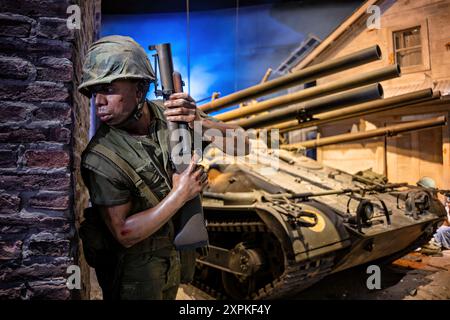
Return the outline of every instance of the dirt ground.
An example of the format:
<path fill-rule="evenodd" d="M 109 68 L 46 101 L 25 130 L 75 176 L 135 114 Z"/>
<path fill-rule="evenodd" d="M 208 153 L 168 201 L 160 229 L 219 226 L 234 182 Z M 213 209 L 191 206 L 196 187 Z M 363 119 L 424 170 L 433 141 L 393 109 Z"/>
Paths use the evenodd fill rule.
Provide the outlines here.
<path fill-rule="evenodd" d="M 381 289 L 369 290 L 366 285 L 367 278 L 371 275 L 367 273 L 366 267 L 358 267 L 328 276 L 320 282 L 292 298 L 293 299 L 315 299 L 356 300 L 360 299 L 369 300 L 445 300 L 450 299 L 450 250 L 444 250 L 440 256 L 430 256 L 421 254 L 417 252 L 413 252 L 397 260 L 392 264 L 381 268 Z M 181 285 L 177 295 L 177 300 L 211 300 L 215 298 L 202 291 L 190 285 Z M 94 285 L 91 290 L 91 300 L 97 300 L 102 299 L 101 289 Z M 93 271 L 90 276 L 96 277 Z"/>
<path fill-rule="evenodd" d="M 360 299 L 369 300 L 445 300 L 450 299 L 450 249 L 442 252 L 441 256 L 429 256 L 413 252 L 397 260 L 392 264 L 381 268 L 381 289 L 368 290 L 366 283 L 369 276 L 366 267 L 357 267 L 327 277 L 312 287 L 291 298 L 294 299 L 315 299 L 356 300 Z M 208 300 L 213 298 L 200 290 L 191 286 L 182 285 L 178 291 L 177 300 Z"/>

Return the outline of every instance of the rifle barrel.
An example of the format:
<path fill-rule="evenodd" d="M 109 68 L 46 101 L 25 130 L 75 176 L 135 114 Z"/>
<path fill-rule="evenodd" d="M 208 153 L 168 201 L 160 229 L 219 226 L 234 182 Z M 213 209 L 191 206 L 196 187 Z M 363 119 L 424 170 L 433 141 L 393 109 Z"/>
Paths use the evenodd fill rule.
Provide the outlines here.
<path fill-rule="evenodd" d="M 271 194 L 259 191 L 249 192 L 229 192 L 221 193 L 205 192 L 202 194 L 206 197 L 227 201 L 244 202 L 255 202 L 258 198 L 263 197 L 270 201 L 271 200 L 286 198 L 289 199 L 296 199 L 325 196 L 330 195 L 337 195 L 351 193 L 364 193 L 373 191 L 382 192 L 387 192 L 388 190 L 403 187 L 409 185 L 406 183 L 388 183 L 388 184 L 381 186 L 362 187 L 352 188 L 348 188 L 337 190 L 329 190 L 318 192 L 311 192 L 292 194 L 293 193 Z"/>

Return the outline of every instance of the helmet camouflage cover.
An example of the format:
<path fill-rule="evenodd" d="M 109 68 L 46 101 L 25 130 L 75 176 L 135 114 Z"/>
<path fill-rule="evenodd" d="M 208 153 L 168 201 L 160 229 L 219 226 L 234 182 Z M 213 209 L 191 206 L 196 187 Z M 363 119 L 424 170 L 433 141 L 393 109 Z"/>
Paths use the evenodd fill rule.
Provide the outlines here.
<path fill-rule="evenodd" d="M 115 36 L 110 36 L 104 37 L 93 43 L 88 52 L 83 65 L 81 83 L 78 88 L 81 93 L 89 97 L 90 95 L 89 87 L 94 85 L 103 84 L 107 84 L 119 79 L 128 79 L 143 80 L 149 82 L 155 81 L 155 74 L 146 53 L 143 48 L 130 37 L 113 35 Z"/>

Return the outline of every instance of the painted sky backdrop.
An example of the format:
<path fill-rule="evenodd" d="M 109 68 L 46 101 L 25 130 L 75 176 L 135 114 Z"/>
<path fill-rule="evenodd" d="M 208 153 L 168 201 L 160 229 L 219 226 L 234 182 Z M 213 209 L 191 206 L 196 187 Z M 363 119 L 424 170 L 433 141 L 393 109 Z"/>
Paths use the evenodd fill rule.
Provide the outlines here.
<path fill-rule="evenodd" d="M 341 4 L 311 5 L 305 6 L 295 2 L 282 5 L 263 5 L 229 9 L 189 12 L 189 38 L 186 12 L 154 14 L 102 15 L 102 36 L 117 34 L 131 36 L 146 49 L 153 65 L 153 59 L 148 49 L 148 45 L 166 42 L 171 42 L 175 69 L 180 71 L 186 84 L 185 91 L 189 90 L 192 97 L 197 100 L 210 97 L 213 92 L 219 92 L 223 96 L 259 83 L 268 68 L 277 68 L 306 37 L 311 33 L 323 39 L 331 32 L 360 5 L 360 1 L 346 2 Z"/>

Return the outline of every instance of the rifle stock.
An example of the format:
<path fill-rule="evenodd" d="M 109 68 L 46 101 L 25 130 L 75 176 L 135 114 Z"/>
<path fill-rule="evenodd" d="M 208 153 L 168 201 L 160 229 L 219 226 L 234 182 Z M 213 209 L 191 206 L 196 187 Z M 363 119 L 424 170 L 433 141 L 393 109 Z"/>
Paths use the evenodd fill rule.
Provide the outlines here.
<path fill-rule="evenodd" d="M 208 244 L 208 236 L 204 219 L 203 210 L 200 196 L 199 195 L 186 203 L 174 217 L 174 221 L 177 228 L 177 232 L 174 243 L 178 250 L 187 250 L 205 246 Z M 174 168 L 177 173 L 181 173 L 188 167 L 192 154 L 192 144 L 191 135 L 187 123 L 168 122 L 167 125 L 169 134 L 170 157 Z M 156 95 L 162 95 L 164 100 L 169 99 L 170 95 L 177 92 L 183 92 L 183 82 L 180 73 L 174 72 L 170 44 L 166 43 L 150 46 L 151 51 L 156 49 L 162 89 L 161 91 L 156 90 Z"/>

